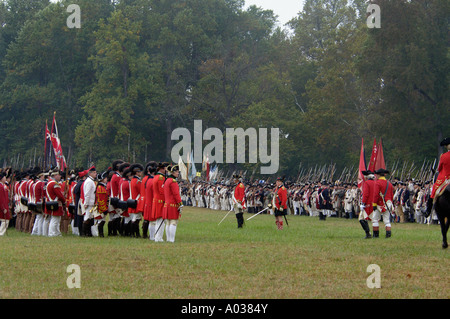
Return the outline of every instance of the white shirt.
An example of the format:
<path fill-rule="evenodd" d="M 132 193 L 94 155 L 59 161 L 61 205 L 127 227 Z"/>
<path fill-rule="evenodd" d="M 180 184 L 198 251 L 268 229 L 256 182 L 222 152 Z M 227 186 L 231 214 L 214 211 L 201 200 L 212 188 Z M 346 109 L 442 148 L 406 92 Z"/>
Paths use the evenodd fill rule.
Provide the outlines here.
<path fill-rule="evenodd" d="M 95 198 L 96 186 L 94 180 L 89 176 L 85 181 L 83 186 L 84 198 L 84 205 L 92 206 L 95 205 Z"/>

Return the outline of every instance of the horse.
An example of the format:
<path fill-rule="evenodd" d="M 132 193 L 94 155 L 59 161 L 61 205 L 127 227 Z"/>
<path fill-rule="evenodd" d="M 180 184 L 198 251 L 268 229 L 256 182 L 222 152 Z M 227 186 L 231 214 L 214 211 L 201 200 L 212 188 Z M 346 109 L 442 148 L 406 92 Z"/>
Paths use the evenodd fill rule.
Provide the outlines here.
<path fill-rule="evenodd" d="M 435 199 L 434 206 L 432 202 L 427 203 L 427 207 L 426 218 L 431 214 L 432 209 L 434 209 L 438 218 L 440 223 L 443 242 L 441 247 L 445 249 L 448 247 L 447 237 L 447 233 L 450 225 L 450 183 L 440 195 L 436 194 L 437 198 Z"/>

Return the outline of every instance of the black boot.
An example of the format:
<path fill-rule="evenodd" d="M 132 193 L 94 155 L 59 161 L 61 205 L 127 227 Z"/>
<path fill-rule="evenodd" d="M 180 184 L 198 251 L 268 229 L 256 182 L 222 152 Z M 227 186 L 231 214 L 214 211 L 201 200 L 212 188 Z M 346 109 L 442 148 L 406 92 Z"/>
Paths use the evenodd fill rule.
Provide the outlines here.
<path fill-rule="evenodd" d="M 134 223 L 134 237 L 138 238 L 142 237 L 140 235 L 139 223 L 140 225 L 140 220 L 136 220 Z"/>
<path fill-rule="evenodd" d="M 374 230 L 373 233 L 373 237 L 375 238 L 379 238 L 379 230 Z"/>
<path fill-rule="evenodd" d="M 98 225 L 97 228 L 98 226 L 98 231 L 99 237 L 104 237 L 104 227 L 105 221 L 101 221 Z"/>
<path fill-rule="evenodd" d="M 148 231 L 149 225 L 149 221 L 145 220 L 144 220 L 142 225 L 143 239 L 148 238 Z"/>
<path fill-rule="evenodd" d="M 371 235 L 370 233 L 370 229 L 367 221 L 365 220 L 359 220 L 360 223 L 362 227 L 366 234 L 365 239 L 369 239 L 373 237 Z"/>
<path fill-rule="evenodd" d="M 82 229 L 83 227 L 83 235 L 86 237 L 92 237 L 91 226 L 91 220 L 86 220 L 88 221 L 84 221 L 83 224 Z"/>
<path fill-rule="evenodd" d="M 425 214 L 425 218 L 428 218 L 430 215 L 432 211 L 433 207 L 433 198 L 429 198 L 427 202 L 427 205 Z"/>
<path fill-rule="evenodd" d="M 121 217 L 119 220 L 118 225 L 118 231 L 121 236 L 125 236 L 125 229 L 124 218 Z"/>
<path fill-rule="evenodd" d="M 119 234 L 119 230 L 121 221 L 121 218 L 117 218 L 113 220 L 113 231 L 112 235 L 115 236 L 117 236 Z"/>
<path fill-rule="evenodd" d="M 390 238 L 391 236 L 391 232 L 392 231 L 388 230 L 386 232 L 386 238 Z"/>
<path fill-rule="evenodd" d="M 113 236 L 113 227 L 114 227 L 113 223 L 114 223 L 113 221 L 109 221 L 107 226 L 108 228 L 108 236 Z"/>

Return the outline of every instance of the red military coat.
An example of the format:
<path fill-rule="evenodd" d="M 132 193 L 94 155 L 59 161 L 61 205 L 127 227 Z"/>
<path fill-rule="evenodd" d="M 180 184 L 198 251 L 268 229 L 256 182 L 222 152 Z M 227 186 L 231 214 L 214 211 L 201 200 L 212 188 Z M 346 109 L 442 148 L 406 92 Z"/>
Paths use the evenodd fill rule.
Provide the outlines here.
<path fill-rule="evenodd" d="M 245 205 L 245 188 L 243 184 L 241 183 L 239 183 L 235 188 L 234 195 L 234 199 L 233 199 L 235 203 L 239 203 L 242 204 L 243 208 Z"/>
<path fill-rule="evenodd" d="M 383 195 L 386 203 L 389 201 L 393 202 L 394 191 L 392 183 L 387 181 L 385 177 L 381 177 L 375 182 L 374 193 L 374 198 L 373 202 L 378 206 L 380 207 L 382 212 L 386 211 L 386 208 L 384 204 L 383 199 L 381 195 Z"/>
<path fill-rule="evenodd" d="M 165 180 L 164 186 L 164 199 L 165 201 L 163 211 L 163 219 L 175 220 L 179 218 L 180 213 L 179 213 L 178 209 L 182 204 L 180 193 L 179 185 L 174 177 L 170 177 Z"/>
<path fill-rule="evenodd" d="M 109 198 L 107 190 L 106 185 L 102 183 L 98 183 L 96 191 L 96 204 L 98 208 L 98 211 L 100 215 L 95 218 L 98 219 L 102 219 L 102 214 L 106 213 L 108 210 L 108 202 Z"/>
<path fill-rule="evenodd" d="M 139 200 L 140 194 L 140 188 L 141 180 L 136 176 L 134 176 L 130 182 L 130 199 Z M 138 213 L 137 208 L 138 207 L 134 208 L 128 208 L 128 212 L 131 214 L 133 214 Z"/>
<path fill-rule="evenodd" d="M 119 199 L 126 202 L 130 197 L 130 182 L 128 179 L 124 178 L 123 178 L 120 183 L 120 186 Z M 129 210 L 131 209 L 126 209 L 128 210 L 123 211 L 121 215 L 124 217 L 129 217 Z"/>
<path fill-rule="evenodd" d="M 144 213 L 145 203 L 145 189 L 146 183 L 149 177 L 147 174 L 146 176 L 144 176 L 140 184 L 139 195 L 138 203 L 136 211 L 139 213 Z"/>
<path fill-rule="evenodd" d="M 154 221 L 157 220 L 152 218 L 153 197 L 153 181 L 155 180 L 153 176 L 148 176 L 148 178 L 145 182 L 141 183 L 145 190 L 144 193 L 144 212 L 143 216 L 144 220 L 150 221 Z"/>
<path fill-rule="evenodd" d="M 433 198 L 435 197 L 436 190 L 448 179 L 450 178 L 450 151 L 447 152 L 441 155 L 438 168 L 439 173 L 436 181 L 433 186 L 432 192 L 430 197 Z"/>
<path fill-rule="evenodd" d="M 151 216 L 152 220 L 155 220 L 163 217 L 164 195 L 163 184 L 164 186 L 165 179 L 164 175 L 160 173 L 157 173 L 154 178 L 153 181 L 153 193 L 152 214 Z"/>
<path fill-rule="evenodd" d="M 111 178 L 110 185 L 110 191 L 111 189 L 110 197 L 113 198 L 119 198 L 120 194 L 120 185 L 122 181 L 122 178 L 119 173 L 115 172 L 112 176 Z"/>
<path fill-rule="evenodd" d="M 1 183 L 0 184 L 0 219 L 3 219 L 10 220 L 11 216 L 10 217 L 9 206 L 9 192 L 7 187 L 8 186 Z"/>
<path fill-rule="evenodd" d="M 54 211 L 47 210 L 47 208 L 45 208 L 45 213 L 49 215 L 58 216 L 62 216 L 64 215 L 63 206 L 61 205 L 65 204 L 65 198 L 62 192 L 60 184 L 56 182 L 57 181 L 51 179 L 47 184 L 45 195 L 45 196 L 47 202 L 52 201 L 57 201 L 59 202 L 59 206 L 58 210 Z"/>
<path fill-rule="evenodd" d="M 370 179 L 366 180 L 363 184 L 362 195 L 362 205 L 364 205 L 365 209 L 364 209 L 368 216 L 369 215 L 373 212 L 374 197 L 375 191 L 375 181 Z"/>
<path fill-rule="evenodd" d="M 287 190 L 285 186 L 280 186 L 275 190 L 274 199 L 273 198 L 274 203 L 273 203 L 276 209 L 279 210 L 287 209 Z"/>

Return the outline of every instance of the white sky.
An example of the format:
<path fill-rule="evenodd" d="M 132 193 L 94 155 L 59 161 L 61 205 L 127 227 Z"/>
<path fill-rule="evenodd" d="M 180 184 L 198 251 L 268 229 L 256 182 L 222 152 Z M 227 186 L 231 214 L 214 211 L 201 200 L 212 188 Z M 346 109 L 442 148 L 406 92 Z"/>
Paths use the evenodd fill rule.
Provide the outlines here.
<path fill-rule="evenodd" d="M 251 5 L 255 5 L 264 9 L 269 9 L 273 11 L 278 17 L 279 22 L 280 26 L 282 26 L 294 17 L 296 17 L 300 11 L 302 11 L 304 0 L 245 0 L 245 8 Z"/>
<path fill-rule="evenodd" d="M 279 24 L 282 26 L 294 17 L 296 17 L 303 7 L 304 0 L 245 0 L 245 8 L 251 5 L 255 5 L 264 9 L 268 9 L 273 10 L 276 15 L 278 15 Z M 49 0 L 53 2 L 58 2 L 58 0 Z"/>

